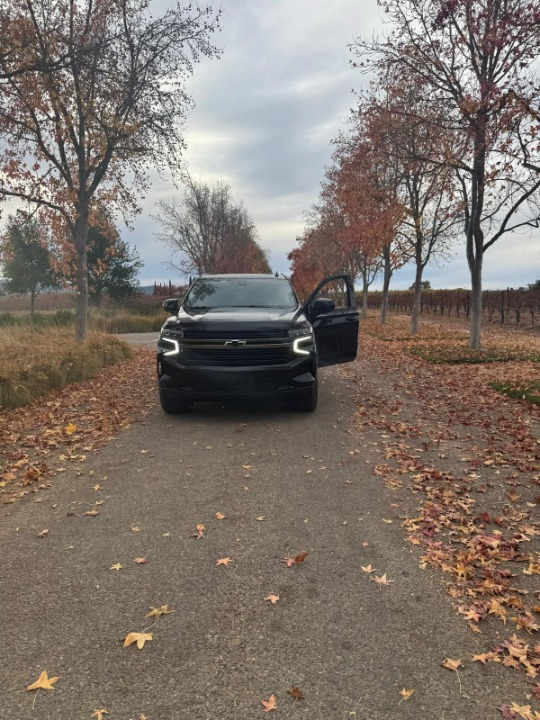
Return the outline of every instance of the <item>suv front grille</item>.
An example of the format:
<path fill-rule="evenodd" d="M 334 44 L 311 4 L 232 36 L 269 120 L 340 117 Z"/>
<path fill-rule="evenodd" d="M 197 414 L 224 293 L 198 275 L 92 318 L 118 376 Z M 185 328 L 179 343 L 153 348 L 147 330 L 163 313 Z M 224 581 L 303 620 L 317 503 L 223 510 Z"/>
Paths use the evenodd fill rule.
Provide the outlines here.
<path fill-rule="evenodd" d="M 242 338 L 247 339 L 274 338 L 288 338 L 288 327 L 252 329 L 247 329 L 239 328 L 238 325 L 236 327 L 229 329 L 212 330 L 204 327 L 199 329 L 197 328 L 188 328 L 184 330 L 184 338 L 192 340 L 212 340 L 221 339 L 226 340 Z"/>
<path fill-rule="evenodd" d="M 290 361 L 289 349 L 281 347 L 275 348 L 222 348 L 194 348 L 184 347 L 181 357 L 181 362 L 185 365 L 218 366 L 230 367 L 237 366 L 259 366 L 284 364 Z"/>

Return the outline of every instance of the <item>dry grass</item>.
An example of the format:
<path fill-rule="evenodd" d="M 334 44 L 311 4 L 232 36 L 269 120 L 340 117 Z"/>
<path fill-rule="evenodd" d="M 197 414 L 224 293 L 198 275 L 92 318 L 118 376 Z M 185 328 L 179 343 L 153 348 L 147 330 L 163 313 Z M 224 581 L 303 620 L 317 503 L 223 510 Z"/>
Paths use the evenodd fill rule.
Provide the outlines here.
<path fill-rule="evenodd" d="M 77 343 L 74 338 L 72 329 L 45 328 L 41 329 L 21 328 L 0 328 L 0 346 L 2 350 L 0 357 L 0 408 L 12 408 L 28 404 L 52 389 L 59 389 L 73 382 L 86 379 L 94 375 L 103 367 L 117 363 L 131 356 L 132 352 L 129 346 L 119 339 L 103 334 L 91 333 L 85 343 Z"/>

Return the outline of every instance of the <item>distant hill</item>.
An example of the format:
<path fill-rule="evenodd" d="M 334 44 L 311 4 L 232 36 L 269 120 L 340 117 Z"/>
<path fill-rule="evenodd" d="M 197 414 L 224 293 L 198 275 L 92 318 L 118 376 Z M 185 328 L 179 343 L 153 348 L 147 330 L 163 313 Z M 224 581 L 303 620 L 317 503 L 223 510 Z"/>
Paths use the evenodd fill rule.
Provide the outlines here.
<path fill-rule="evenodd" d="M 153 295 L 154 293 L 154 284 L 150 285 L 144 286 L 139 286 L 137 291 L 141 294 L 146 295 Z"/>

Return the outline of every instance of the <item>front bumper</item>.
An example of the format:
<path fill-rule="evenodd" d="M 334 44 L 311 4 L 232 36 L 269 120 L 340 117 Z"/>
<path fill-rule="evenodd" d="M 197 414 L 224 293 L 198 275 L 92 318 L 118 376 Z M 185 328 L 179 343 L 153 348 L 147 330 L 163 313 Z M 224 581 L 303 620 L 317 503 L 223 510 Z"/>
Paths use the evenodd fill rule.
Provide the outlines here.
<path fill-rule="evenodd" d="M 203 367 L 183 366 L 178 362 L 173 362 L 158 354 L 158 377 L 160 388 L 172 398 L 187 401 L 205 401 L 233 399 L 251 396 L 274 397 L 297 396 L 308 393 L 315 384 L 316 364 L 312 355 L 292 360 L 285 364 L 270 366 L 217 367 L 213 366 Z"/>

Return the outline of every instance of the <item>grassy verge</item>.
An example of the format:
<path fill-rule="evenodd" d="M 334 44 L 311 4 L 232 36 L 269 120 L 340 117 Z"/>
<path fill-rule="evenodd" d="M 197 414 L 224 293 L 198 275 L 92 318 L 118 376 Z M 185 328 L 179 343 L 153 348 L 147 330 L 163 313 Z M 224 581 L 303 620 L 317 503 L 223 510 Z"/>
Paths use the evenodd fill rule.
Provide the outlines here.
<path fill-rule="evenodd" d="M 528 382 L 493 382 L 490 384 L 492 388 L 510 397 L 526 401 L 535 404 L 540 405 L 540 380 L 536 381 L 532 380 Z"/>
<path fill-rule="evenodd" d="M 521 346 L 510 347 L 498 344 L 489 344 L 485 343 L 483 348 L 479 350 L 472 350 L 468 347 L 467 341 L 455 340 L 450 343 L 438 342 L 430 344 L 425 343 L 411 344 L 408 349 L 411 354 L 418 356 L 432 363 L 439 364 L 474 364 L 528 361 L 540 362 L 540 352 Z"/>
<path fill-rule="evenodd" d="M 0 360 L 0 408 L 13 408 L 29 404 L 50 390 L 62 388 L 70 383 L 86 379 L 94 375 L 102 368 L 119 362 L 132 356 L 132 349 L 125 343 L 109 335 L 91 333 L 85 343 L 77 343 L 74 338 L 72 329 L 10 327 L 12 328 L 0 328 L 0 342 L 2 349 Z"/>
<path fill-rule="evenodd" d="M 159 331 L 167 316 L 163 309 L 159 308 L 150 313 L 142 313 L 126 310 L 92 309 L 89 314 L 89 328 L 97 332 L 114 334 Z M 68 327 L 74 328 L 75 312 L 71 310 L 59 310 L 55 312 L 35 312 L 33 319 L 29 312 L 0 312 L 0 329 L 5 328 L 29 328 L 40 329 Z"/>

